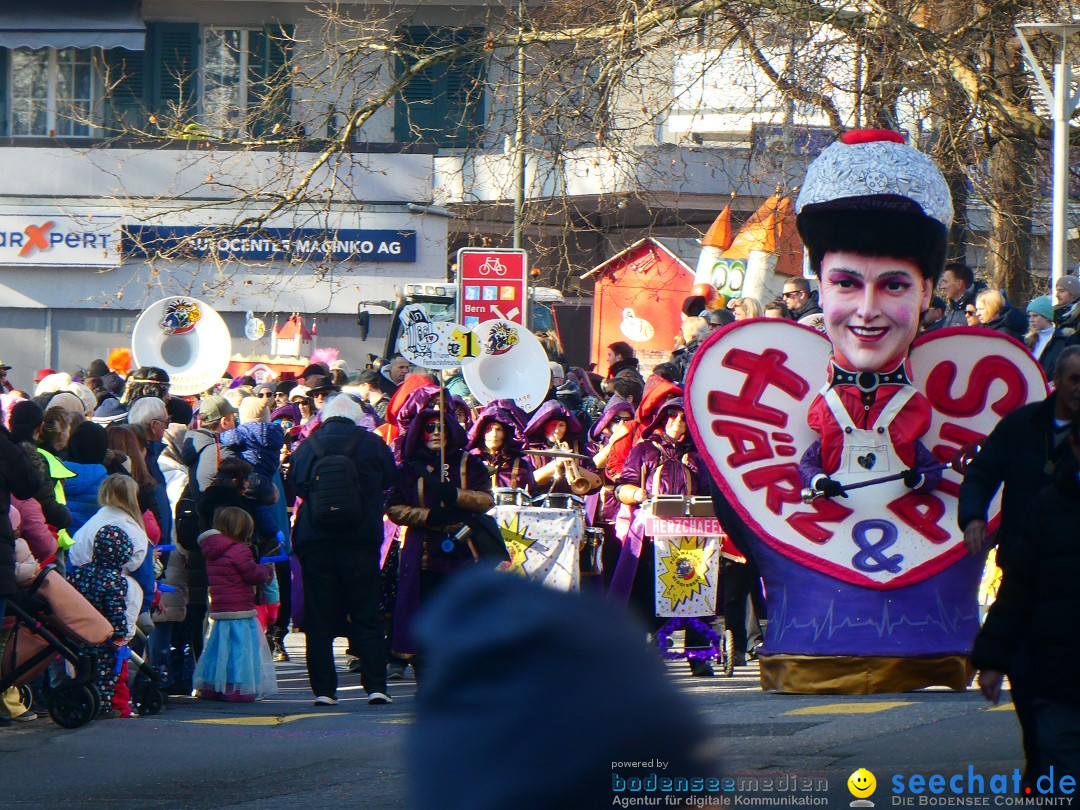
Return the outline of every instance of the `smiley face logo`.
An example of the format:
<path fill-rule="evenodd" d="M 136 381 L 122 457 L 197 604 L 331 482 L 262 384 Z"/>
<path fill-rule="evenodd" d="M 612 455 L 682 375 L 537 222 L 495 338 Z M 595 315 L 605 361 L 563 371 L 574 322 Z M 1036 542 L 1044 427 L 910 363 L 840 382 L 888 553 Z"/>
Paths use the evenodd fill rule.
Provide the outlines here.
<path fill-rule="evenodd" d="M 847 783 L 849 790 L 853 796 L 859 799 L 864 799 L 872 795 L 876 789 L 876 778 L 871 772 L 864 768 L 861 768 L 850 775 Z"/>

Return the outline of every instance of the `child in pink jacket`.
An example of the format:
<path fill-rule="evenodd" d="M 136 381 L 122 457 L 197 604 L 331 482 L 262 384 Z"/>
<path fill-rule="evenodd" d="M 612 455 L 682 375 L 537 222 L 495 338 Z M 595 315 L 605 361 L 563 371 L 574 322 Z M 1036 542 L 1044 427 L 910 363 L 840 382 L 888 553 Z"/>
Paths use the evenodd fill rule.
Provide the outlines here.
<path fill-rule="evenodd" d="M 267 642 L 257 618 L 255 587 L 270 580 L 274 570 L 270 564 L 258 564 L 248 540 L 254 534 L 254 524 L 247 512 L 237 507 L 222 507 L 214 513 L 214 529 L 199 536 L 198 544 L 205 561 L 209 585 L 211 630 L 194 672 L 193 685 L 199 698 L 237 702 L 250 702 L 276 693 L 276 677 Z"/>

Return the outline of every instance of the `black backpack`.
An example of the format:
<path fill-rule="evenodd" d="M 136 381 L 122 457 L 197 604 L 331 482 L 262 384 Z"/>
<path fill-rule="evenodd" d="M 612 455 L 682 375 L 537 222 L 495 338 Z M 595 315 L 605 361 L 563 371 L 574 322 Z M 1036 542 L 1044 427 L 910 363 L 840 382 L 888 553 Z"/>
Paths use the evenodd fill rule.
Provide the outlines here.
<path fill-rule="evenodd" d="M 174 519 L 177 543 L 183 548 L 189 551 L 198 551 L 198 537 L 205 528 L 201 526 L 198 508 L 202 495 L 198 485 L 197 475 L 199 460 L 203 451 L 213 445 L 207 444 L 202 447 L 195 456 L 194 460 L 188 467 L 188 481 L 176 503 L 174 514 Z"/>
<path fill-rule="evenodd" d="M 318 440 L 314 433 L 306 439 L 311 445 L 316 458 L 307 487 L 306 502 L 312 522 L 317 529 L 328 532 L 356 530 L 364 518 L 364 503 L 360 495 L 358 474 L 351 456 L 359 439 L 359 433 L 355 433 L 338 452 L 329 453 Z"/>

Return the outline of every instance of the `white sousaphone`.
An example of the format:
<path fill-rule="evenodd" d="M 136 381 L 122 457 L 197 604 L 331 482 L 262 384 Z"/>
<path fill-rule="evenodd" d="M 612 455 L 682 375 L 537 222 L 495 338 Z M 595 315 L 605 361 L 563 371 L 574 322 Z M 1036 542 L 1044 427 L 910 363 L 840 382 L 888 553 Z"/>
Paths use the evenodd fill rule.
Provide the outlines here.
<path fill-rule="evenodd" d="M 531 412 L 542 404 L 550 386 L 551 374 L 547 355 L 540 341 L 524 326 L 505 320 L 492 320 L 481 323 L 473 329 L 479 351 L 478 358 L 462 366 L 463 377 L 474 397 L 484 406 L 497 399 L 513 399 L 526 413 Z"/>
<path fill-rule="evenodd" d="M 187 296 L 170 296 L 156 302 L 143 311 L 135 325 L 132 337 L 132 352 L 137 366 L 154 366 L 164 369 L 170 376 L 170 393 L 183 396 L 200 394 L 216 384 L 226 370 L 232 352 L 231 337 L 227 326 L 219 314 L 207 304 Z"/>

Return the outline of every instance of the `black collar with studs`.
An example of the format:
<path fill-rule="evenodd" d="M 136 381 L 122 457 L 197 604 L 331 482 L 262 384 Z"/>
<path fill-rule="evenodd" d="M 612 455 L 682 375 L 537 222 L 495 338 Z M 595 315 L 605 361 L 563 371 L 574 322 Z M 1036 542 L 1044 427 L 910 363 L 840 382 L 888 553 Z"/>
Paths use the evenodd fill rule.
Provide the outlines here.
<path fill-rule="evenodd" d="M 908 377 L 904 363 L 887 372 L 861 371 L 849 371 L 840 367 L 834 362 L 832 366 L 832 374 L 831 387 L 842 385 L 851 385 L 857 387 L 863 394 L 875 391 L 880 385 L 910 385 L 911 381 Z"/>

